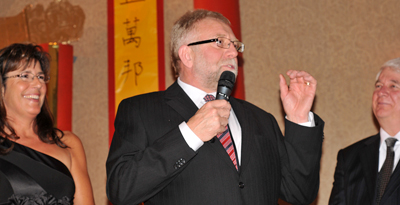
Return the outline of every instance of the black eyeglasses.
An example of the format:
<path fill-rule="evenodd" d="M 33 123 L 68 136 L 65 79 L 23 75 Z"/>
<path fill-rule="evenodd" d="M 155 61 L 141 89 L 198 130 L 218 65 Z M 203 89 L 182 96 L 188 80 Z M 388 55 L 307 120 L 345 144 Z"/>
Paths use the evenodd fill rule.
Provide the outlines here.
<path fill-rule="evenodd" d="M 232 43 L 237 51 L 242 53 L 243 52 L 245 47 L 243 43 L 238 41 L 231 41 L 230 39 L 223 37 L 218 37 L 218 38 L 206 40 L 194 42 L 187 45 L 188 46 L 203 44 L 207 43 L 216 42 L 217 46 L 221 48 L 228 49 L 230 48 L 231 43 Z"/>
<path fill-rule="evenodd" d="M 46 74 L 41 73 L 36 75 L 30 72 L 22 72 L 21 74 L 12 76 L 7 76 L 3 78 L 4 80 L 8 78 L 19 78 L 23 81 L 27 82 L 31 82 L 33 81 L 35 77 L 37 77 L 40 83 L 48 83 L 50 79 L 50 77 L 45 75 Z"/>

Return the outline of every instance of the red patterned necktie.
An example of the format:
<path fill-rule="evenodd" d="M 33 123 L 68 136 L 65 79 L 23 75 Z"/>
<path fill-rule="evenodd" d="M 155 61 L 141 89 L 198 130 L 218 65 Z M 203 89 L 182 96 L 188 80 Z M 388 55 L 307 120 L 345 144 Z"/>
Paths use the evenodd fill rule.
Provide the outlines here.
<path fill-rule="evenodd" d="M 217 135 L 217 139 L 218 138 L 228 154 L 233 163 L 237 170 L 238 170 L 237 160 L 236 157 L 234 145 L 231 136 L 230 131 L 228 126 L 227 124 L 225 131 L 222 133 Z M 213 95 L 209 95 L 207 94 L 204 98 L 205 101 L 208 102 L 216 99 L 215 98 Z"/>

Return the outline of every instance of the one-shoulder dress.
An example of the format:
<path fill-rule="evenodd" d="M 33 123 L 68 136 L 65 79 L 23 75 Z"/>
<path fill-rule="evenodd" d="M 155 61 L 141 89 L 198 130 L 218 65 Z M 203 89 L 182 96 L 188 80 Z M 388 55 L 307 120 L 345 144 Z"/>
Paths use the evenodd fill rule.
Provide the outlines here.
<path fill-rule="evenodd" d="M 66 166 L 58 160 L 50 156 L 34 150 L 30 148 L 14 142 L 14 147 L 11 152 L 5 155 L 0 155 L 0 205 L 66 205 L 73 204 L 73 198 L 75 191 L 75 185 L 71 174 Z M 1 147 L 10 147 L 11 142 L 5 142 Z"/>

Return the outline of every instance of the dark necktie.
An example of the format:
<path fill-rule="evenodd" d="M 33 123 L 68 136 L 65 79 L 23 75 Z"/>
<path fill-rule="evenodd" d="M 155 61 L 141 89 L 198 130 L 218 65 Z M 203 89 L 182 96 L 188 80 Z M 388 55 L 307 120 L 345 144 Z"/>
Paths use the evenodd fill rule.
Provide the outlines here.
<path fill-rule="evenodd" d="M 397 139 L 392 137 L 388 137 L 385 141 L 387 145 L 387 153 L 385 161 L 383 165 L 379 174 L 379 179 L 378 189 L 377 204 L 379 205 L 381 199 L 384 193 L 391 176 L 393 168 L 394 156 L 394 151 L 393 149 Z"/>
<path fill-rule="evenodd" d="M 217 135 L 217 139 L 218 138 L 228 154 L 233 163 L 237 170 L 238 170 L 237 160 L 236 157 L 234 144 L 233 144 L 231 136 L 228 125 L 227 124 L 225 131 L 222 133 Z M 215 100 L 215 97 L 212 95 L 206 95 L 203 99 L 207 102 L 214 100 Z"/>

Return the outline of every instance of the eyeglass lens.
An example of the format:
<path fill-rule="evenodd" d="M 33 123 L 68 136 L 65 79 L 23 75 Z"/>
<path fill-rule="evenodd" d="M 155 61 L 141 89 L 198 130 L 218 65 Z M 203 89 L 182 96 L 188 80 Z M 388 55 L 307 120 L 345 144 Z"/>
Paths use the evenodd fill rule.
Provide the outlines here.
<path fill-rule="evenodd" d="M 218 38 L 217 43 L 218 46 L 224 48 L 228 49 L 229 48 L 231 43 L 232 43 L 235 48 L 238 52 L 243 52 L 244 48 L 244 44 L 238 41 L 231 41 L 230 39 L 224 38 Z"/>
<path fill-rule="evenodd" d="M 28 72 L 24 72 L 26 73 L 21 73 L 19 76 L 23 81 L 32 82 L 36 76 L 38 78 L 39 82 L 44 83 L 48 82 L 48 78 L 46 78 L 45 74 L 36 74 L 36 75 L 32 73 Z"/>

